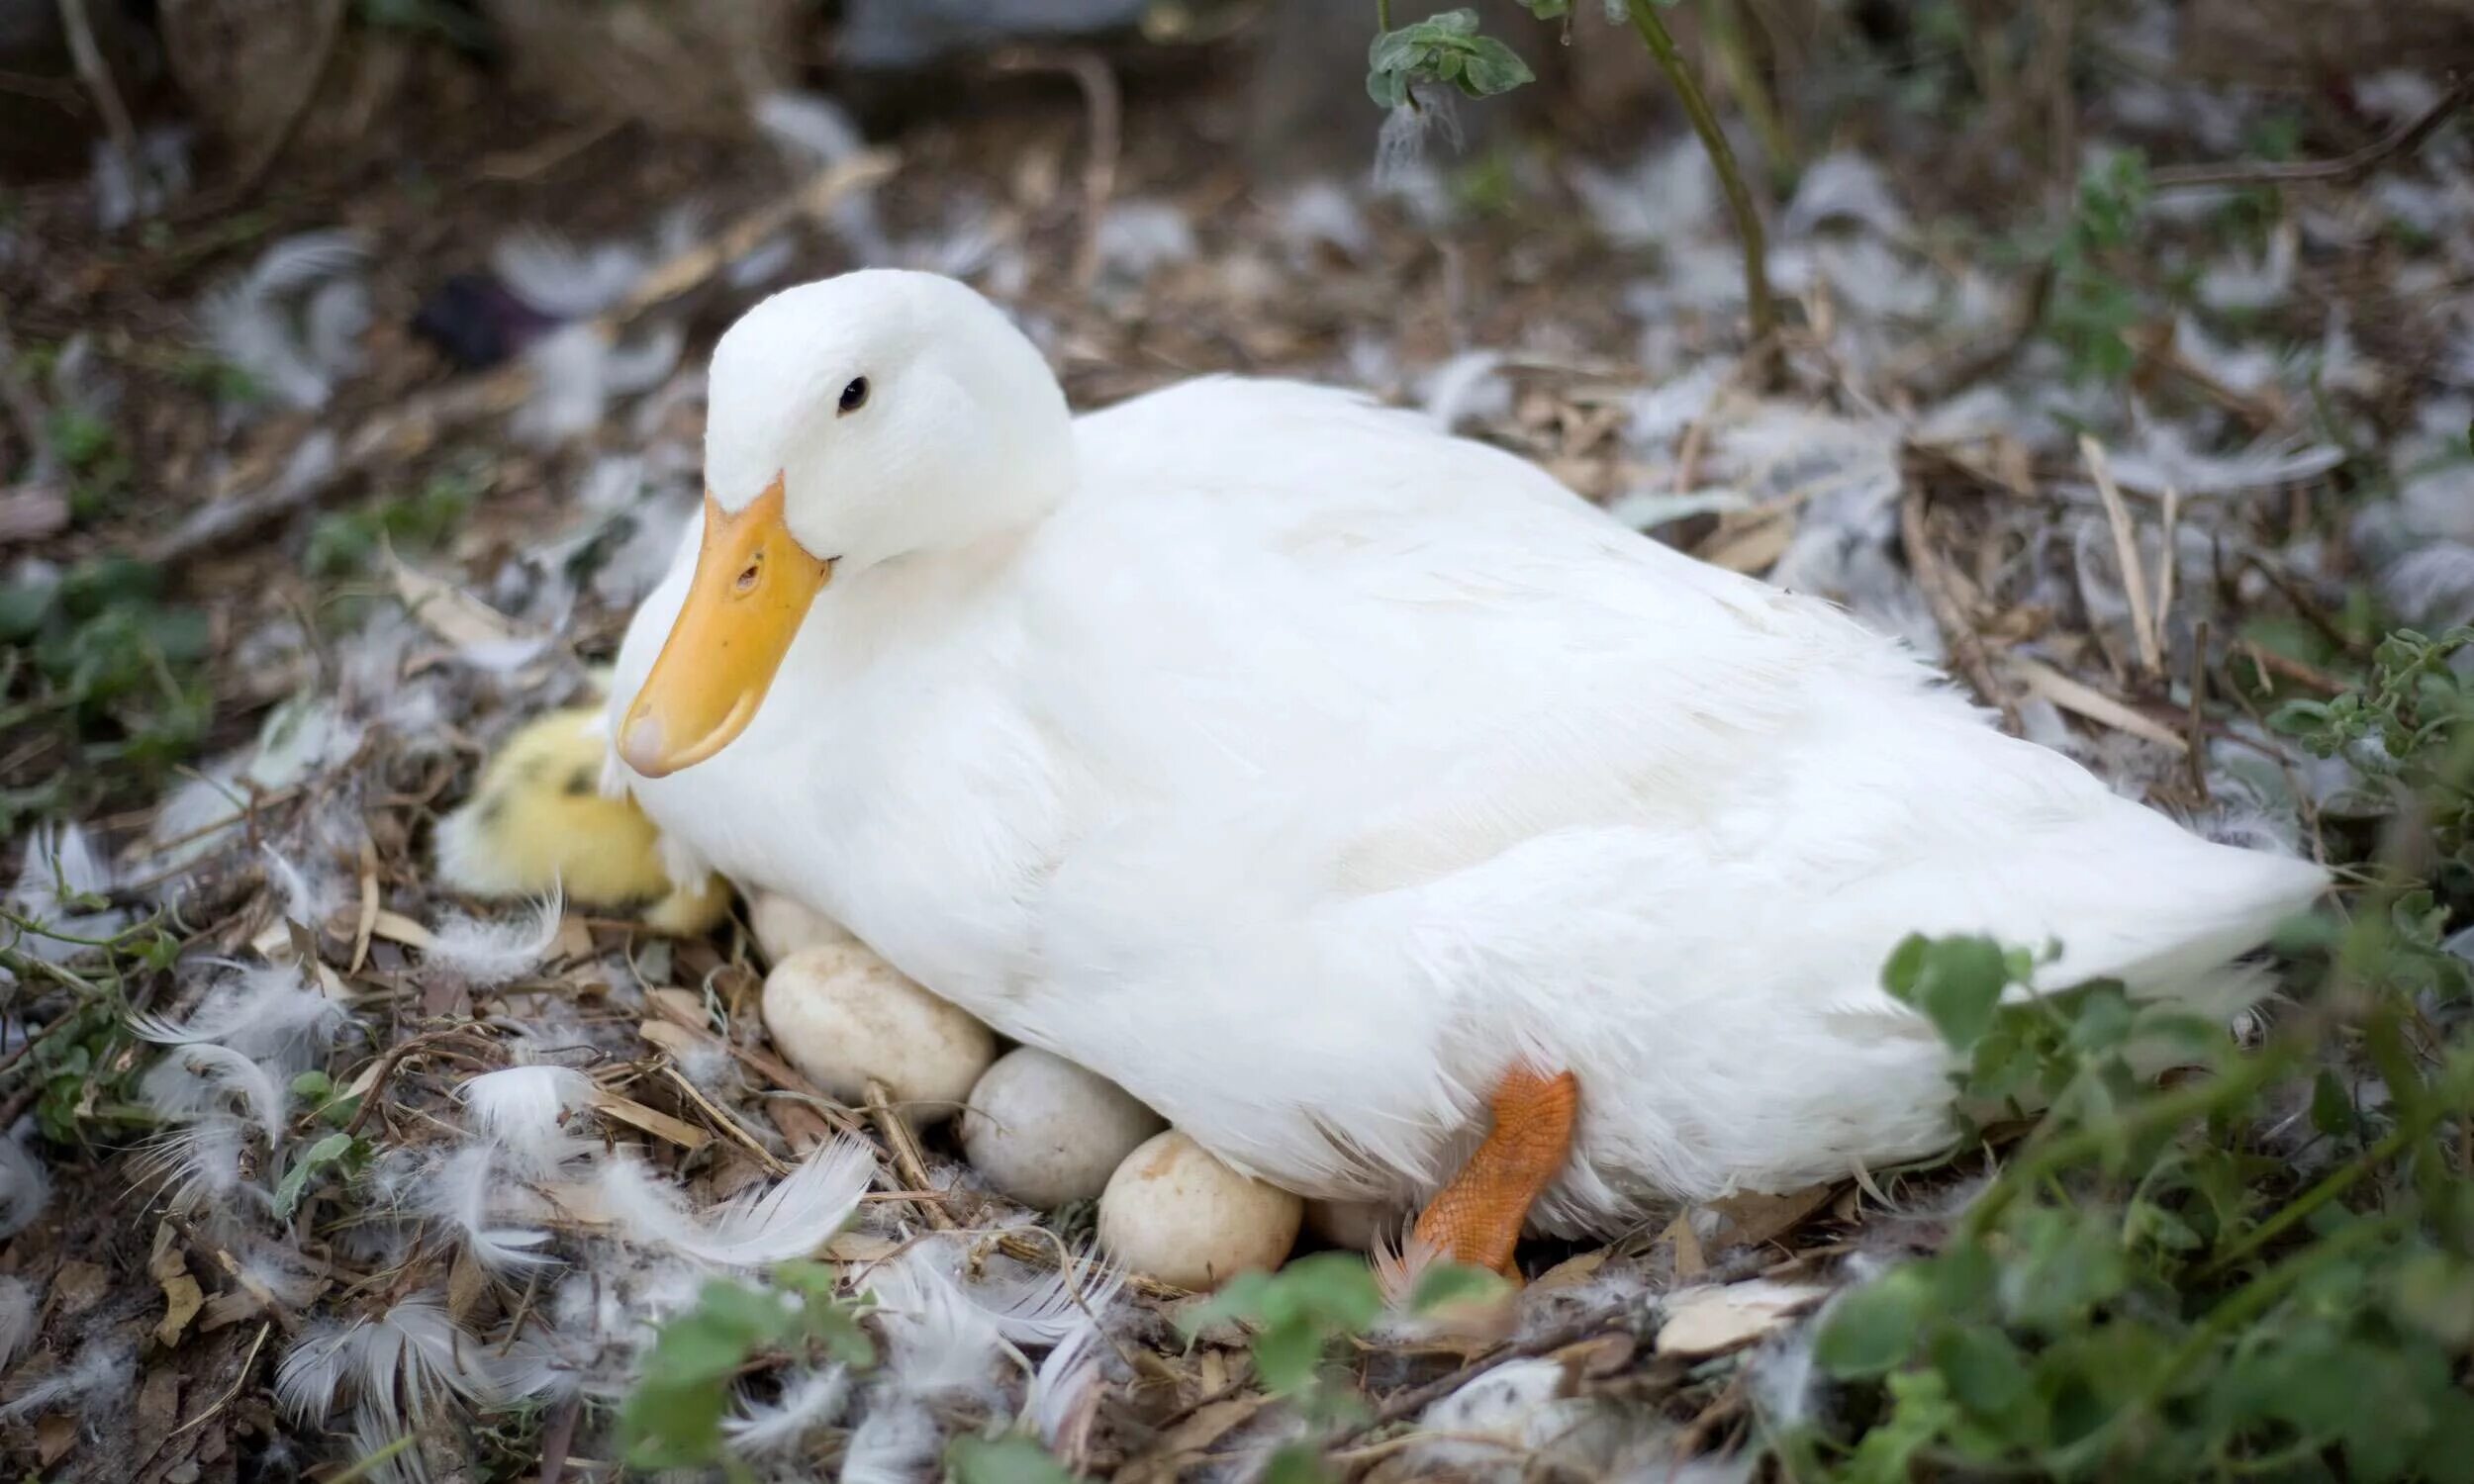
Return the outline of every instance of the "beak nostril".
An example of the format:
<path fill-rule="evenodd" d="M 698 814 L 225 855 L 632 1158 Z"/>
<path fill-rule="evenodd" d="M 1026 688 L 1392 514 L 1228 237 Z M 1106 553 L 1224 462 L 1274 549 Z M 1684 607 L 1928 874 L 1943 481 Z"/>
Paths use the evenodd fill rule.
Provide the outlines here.
<path fill-rule="evenodd" d="M 734 584 L 735 590 L 742 594 L 750 592 L 754 589 L 760 577 L 760 564 L 751 563 L 737 575 Z"/>

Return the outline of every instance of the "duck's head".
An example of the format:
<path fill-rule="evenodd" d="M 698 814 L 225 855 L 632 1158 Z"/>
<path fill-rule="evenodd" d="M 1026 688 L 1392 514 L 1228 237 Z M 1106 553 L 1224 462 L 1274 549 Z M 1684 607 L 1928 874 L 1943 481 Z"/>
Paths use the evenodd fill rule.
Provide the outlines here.
<path fill-rule="evenodd" d="M 709 388 L 704 532 L 690 591 L 663 649 L 622 723 L 619 753 L 639 775 L 659 778 L 718 753 L 752 718 L 810 608 L 829 622 L 829 586 L 890 562 L 969 546 L 1037 521 L 1062 499 L 1074 479 L 1071 420 L 1061 390 L 1034 346 L 990 303 L 960 282 L 924 273 L 872 269 L 786 290 L 755 306 L 722 336 L 713 358 Z"/>

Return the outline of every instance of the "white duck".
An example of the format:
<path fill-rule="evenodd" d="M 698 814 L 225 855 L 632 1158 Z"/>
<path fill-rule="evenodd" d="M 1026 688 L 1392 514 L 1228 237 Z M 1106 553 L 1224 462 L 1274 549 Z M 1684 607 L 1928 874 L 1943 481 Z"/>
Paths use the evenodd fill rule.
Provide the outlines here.
<path fill-rule="evenodd" d="M 614 772 L 662 829 L 679 880 L 709 868 L 825 912 L 909 975 L 1002 1031 L 1113 1078 L 1226 1161 L 1309 1197 L 1427 1205 L 1419 1233 L 1459 1258 L 1503 1266 L 1522 1228 L 1603 1233 L 1665 1201 L 1787 1188 L 1941 1148 L 1953 1132 L 1944 1048 L 1930 1026 L 1878 987 L 1884 957 L 1913 930 L 2065 945 L 2044 985 L 2118 975 L 2137 993 L 2225 1009 L 2250 982 L 2233 962 L 2325 885 L 2314 865 L 2206 843 L 2049 751 L 2001 734 L 1912 655 L 1830 606 L 1704 564 L 1629 531 L 1529 464 L 1350 393 L 1277 381 L 1205 378 L 1077 419 L 1032 343 L 967 286 L 926 274 L 870 270 L 778 293 L 730 328 L 712 361 L 705 523 L 627 633 L 613 692 Z"/>

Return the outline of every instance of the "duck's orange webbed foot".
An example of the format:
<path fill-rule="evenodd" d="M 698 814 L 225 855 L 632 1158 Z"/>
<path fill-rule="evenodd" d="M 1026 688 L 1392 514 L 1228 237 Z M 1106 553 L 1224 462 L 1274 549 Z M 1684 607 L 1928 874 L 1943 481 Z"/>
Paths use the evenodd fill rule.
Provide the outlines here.
<path fill-rule="evenodd" d="M 1484 1268 L 1516 1279 L 1515 1251 L 1530 1208 L 1562 1169 L 1571 1146 L 1578 1101 L 1577 1079 L 1570 1070 L 1547 1075 L 1525 1067 L 1514 1067 L 1491 1097 L 1492 1128 L 1457 1176 L 1436 1195 L 1415 1224 L 1411 1246 L 1433 1252 L 1442 1259 Z"/>

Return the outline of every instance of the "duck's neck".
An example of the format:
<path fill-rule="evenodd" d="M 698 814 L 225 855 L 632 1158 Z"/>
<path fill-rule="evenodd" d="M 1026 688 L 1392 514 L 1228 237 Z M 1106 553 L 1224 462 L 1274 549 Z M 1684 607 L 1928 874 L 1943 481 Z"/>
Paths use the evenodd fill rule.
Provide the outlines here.
<path fill-rule="evenodd" d="M 1051 512 L 1043 510 L 1037 517 L 958 546 L 916 551 L 880 562 L 844 580 L 838 576 L 809 611 L 804 628 L 848 657 L 878 656 L 903 647 L 935 643 L 1012 588 L 1008 580 Z"/>

